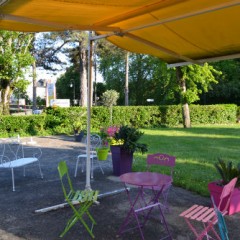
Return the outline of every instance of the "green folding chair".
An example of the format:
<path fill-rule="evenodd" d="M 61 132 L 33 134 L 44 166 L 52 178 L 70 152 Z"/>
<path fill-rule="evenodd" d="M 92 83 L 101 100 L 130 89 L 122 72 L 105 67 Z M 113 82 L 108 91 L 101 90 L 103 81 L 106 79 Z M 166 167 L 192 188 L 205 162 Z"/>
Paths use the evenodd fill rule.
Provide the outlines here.
<path fill-rule="evenodd" d="M 68 169 L 67 165 L 65 161 L 61 161 L 58 165 L 58 170 L 65 199 L 73 211 L 74 212 L 73 216 L 69 219 L 64 230 L 59 237 L 63 237 L 73 226 L 77 221 L 81 222 L 84 226 L 92 238 L 94 238 L 93 230 L 93 226 L 97 223 L 96 222 L 88 210 L 94 202 L 97 202 L 98 192 L 99 191 L 87 190 L 82 190 L 74 191 L 71 180 L 69 176 Z M 82 217 L 87 216 L 90 221 L 90 224 L 86 224 L 88 223 Z"/>

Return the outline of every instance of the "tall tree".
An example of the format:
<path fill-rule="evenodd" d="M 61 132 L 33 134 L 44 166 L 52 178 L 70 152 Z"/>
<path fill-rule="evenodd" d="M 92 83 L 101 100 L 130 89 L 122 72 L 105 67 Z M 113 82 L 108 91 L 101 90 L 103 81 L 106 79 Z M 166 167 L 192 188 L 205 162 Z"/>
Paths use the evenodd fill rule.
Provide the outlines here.
<path fill-rule="evenodd" d="M 166 64 L 159 59 L 155 57 L 149 55 L 137 54 L 131 54 L 130 59 L 130 91 L 131 103 L 135 105 L 147 105 L 147 99 L 153 99 L 155 104 L 159 104 L 165 101 L 163 99 L 171 99 L 169 89 L 169 87 L 173 85 L 172 82 L 173 70 L 168 70 Z M 171 101 L 167 103 L 172 103 Z"/>
<path fill-rule="evenodd" d="M 176 70 L 177 80 L 179 84 L 179 89 L 181 96 L 182 112 L 183 120 L 183 124 L 185 128 L 190 128 L 191 126 L 189 106 L 190 103 L 196 102 L 199 98 L 200 94 L 204 93 L 202 92 L 207 92 L 210 87 L 211 89 L 211 84 L 213 83 L 217 83 L 216 77 L 221 74 L 221 72 L 216 70 L 211 66 L 206 63 L 202 66 L 196 65 L 190 65 L 182 67 L 177 67 Z"/>
<path fill-rule="evenodd" d="M 33 34 L 17 32 L 5 31 L 0 31 L 0 93 L 1 97 L 0 108 L 0 113 L 5 114 L 9 114 L 9 107 L 10 97 L 13 91 L 16 87 L 17 81 L 23 81 L 28 82 L 25 79 L 24 75 L 26 67 L 30 66 L 33 61 L 30 51 L 31 42 L 33 38 Z M 20 86 L 25 86 L 25 84 L 20 84 Z"/>
<path fill-rule="evenodd" d="M 120 105 L 124 105 L 125 99 L 124 89 L 125 85 L 125 73 L 126 69 L 125 60 L 125 51 L 122 50 L 108 42 L 102 40 L 98 44 L 97 52 L 99 64 L 99 70 L 103 76 L 104 80 L 106 84 L 106 88 L 109 89 L 115 90 L 120 93 L 119 99 L 119 103 Z"/>
<path fill-rule="evenodd" d="M 78 66 L 80 79 L 80 105 L 86 107 L 87 105 L 87 78 L 88 58 L 88 36 L 87 32 L 72 32 L 70 36 L 71 37 L 71 41 L 77 44 L 77 47 L 74 48 L 70 51 L 69 56 L 70 57 L 72 62 L 75 63 L 74 66 Z M 90 98 L 93 99 L 93 98 L 94 97 Z"/>
<path fill-rule="evenodd" d="M 87 65 L 88 61 L 87 56 L 88 51 L 87 47 L 88 37 L 87 32 L 81 31 L 83 32 L 75 31 L 66 31 L 64 32 L 59 32 L 45 33 L 42 38 L 40 42 L 39 47 L 41 53 L 38 61 L 38 66 L 42 66 L 45 69 L 56 70 L 56 66 L 64 64 L 69 60 L 72 65 L 78 70 L 79 74 L 79 94 L 75 94 L 80 97 L 79 102 L 81 106 L 87 106 Z M 69 79 L 69 84 L 71 84 L 71 79 Z"/>
<path fill-rule="evenodd" d="M 167 69 L 167 65 L 159 59 L 148 55 L 138 54 L 129 53 L 129 103 L 132 105 L 143 105 L 147 104 L 147 98 L 153 98 L 155 104 L 166 103 L 175 103 L 176 87 L 176 82 L 171 80 L 175 73 L 172 69 Z M 123 50 L 122 50 L 115 47 L 107 49 L 107 54 L 106 52 L 99 57 L 100 66 L 100 70 L 106 82 L 107 89 L 114 89 L 120 93 L 119 104 L 124 105 L 124 90 L 125 84 L 124 84 L 126 68 L 125 67 L 125 54 Z"/>
<path fill-rule="evenodd" d="M 220 61 L 215 63 L 211 63 L 212 66 L 216 69 L 222 72 L 222 74 L 218 79 L 219 84 L 212 86 L 211 90 L 206 94 L 204 94 L 201 98 L 201 103 L 204 104 L 228 103 L 233 103 L 239 105 L 240 105 L 240 59 L 232 59 L 234 60 L 230 60 Z"/>
<path fill-rule="evenodd" d="M 70 99 L 73 106 L 74 105 L 75 105 L 73 101 L 74 101 L 74 96 L 75 94 L 75 99 L 80 99 L 80 92 L 78 91 L 77 90 L 74 94 L 73 91 L 76 91 L 74 90 L 79 89 L 79 71 L 76 71 L 75 67 L 73 66 L 69 66 L 71 67 L 67 68 L 65 73 L 59 77 L 56 83 L 56 92 L 57 98 L 64 99 Z M 73 86 L 70 85 L 72 84 Z"/>

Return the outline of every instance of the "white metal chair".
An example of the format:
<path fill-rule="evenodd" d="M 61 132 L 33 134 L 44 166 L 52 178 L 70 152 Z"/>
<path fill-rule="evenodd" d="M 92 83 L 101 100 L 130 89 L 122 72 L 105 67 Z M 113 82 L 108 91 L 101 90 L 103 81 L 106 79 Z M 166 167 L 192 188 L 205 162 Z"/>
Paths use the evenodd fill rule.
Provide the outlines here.
<path fill-rule="evenodd" d="M 11 138 L 0 142 L 0 169 L 11 169 L 12 181 L 12 187 L 14 192 L 15 190 L 15 186 L 14 169 L 19 167 L 23 167 L 23 174 L 25 177 L 25 166 L 37 162 L 39 167 L 41 178 L 43 178 L 43 176 L 39 159 L 41 157 L 42 153 L 41 149 L 37 147 L 31 147 L 22 145 L 20 141 L 20 140 L 19 136 L 18 138 Z"/>
<path fill-rule="evenodd" d="M 90 151 L 91 169 L 91 178 L 93 178 L 93 170 L 94 160 L 96 160 L 98 161 L 96 161 L 98 165 L 101 170 L 102 174 L 104 174 L 104 172 L 99 162 L 98 159 L 97 155 L 96 148 L 100 147 L 102 142 L 101 143 L 101 138 L 99 135 L 95 134 L 91 134 L 90 139 Z M 75 170 L 75 172 L 74 176 L 76 177 L 77 175 L 78 167 L 80 159 L 82 159 L 81 163 L 82 171 L 83 173 L 84 169 L 84 166 L 86 162 L 87 156 L 87 140 L 86 138 L 85 145 L 86 143 L 86 148 L 85 152 L 78 155 L 77 158 Z"/>

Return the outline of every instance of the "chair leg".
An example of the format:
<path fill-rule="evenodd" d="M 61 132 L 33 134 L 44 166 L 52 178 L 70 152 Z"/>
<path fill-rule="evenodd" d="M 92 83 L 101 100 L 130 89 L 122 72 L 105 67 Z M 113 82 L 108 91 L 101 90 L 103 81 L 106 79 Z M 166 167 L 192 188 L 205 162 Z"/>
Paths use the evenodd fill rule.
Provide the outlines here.
<path fill-rule="evenodd" d="M 43 175 L 40 163 L 40 161 L 38 161 L 39 169 L 41 178 L 43 179 Z"/>
<path fill-rule="evenodd" d="M 92 202 L 87 202 L 89 203 L 81 204 L 79 205 L 81 206 L 77 209 L 76 209 L 70 205 L 72 208 L 74 212 L 74 214 L 68 221 L 66 226 L 64 230 L 60 235 L 60 237 L 63 237 L 74 225 L 77 221 L 79 221 L 83 224 L 85 228 L 88 232 L 92 238 L 96 238 L 95 237 L 92 231 L 93 227 L 93 225 L 96 225 L 96 222 L 92 216 L 89 212 L 88 209 L 92 204 Z M 90 219 L 92 224 L 91 229 L 90 228 L 83 218 L 82 218 L 85 213 L 89 218 Z"/>
<path fill-rule="evenodd" d="M 196 240 L 201 240 L 205 238 L 206 236 L 206 239 L 214 239 L 209 235 L 207 234 L 211 231 L 212 231 L 216 237 L 217 240 L 221 240 L 221 239 L 217 233 L 214 228 L 214 224 L 211 222 L 210 222 L 207 224 L 203 224 L 203 230 L 202 228 L 201 232 L 197 232 L 197 230 L 195 226 L 193 226 L 189 220 L 190 219 L 184 218 L 187 224 L 196 237 Z"/>
<path fill-rule="evenodd" d="M 94 164 L 93 163 L 94 159 L 92 157 L 90 158 L 91 162 L 91 178 L 93 179 L 94 178 L 93 173 L 93 168 Z"/>
<path fill-rule="evenodd" d="M 104 172 L 98 159 L 97 158 L 97 162 L 100 168 L 103 175 L 104 175 Z"/>
<path fill-rule="evenodd" d="M 162 194 L 163 200 L 163 205 L 164 207 L 163 211 L 169 213 L 170 211 L 168 203 L 168 196 L 171 186 L 169 187 L 165 190 L 164 190 Z"/>
<path fill-rule="evenodd" d="M 15 186 L 14 173 L 14 168 L 11 168 L 12 178 L 12 183 L 13 191 L 15 191 Z"/>
<path fill-rule="evenodd" d="M 94 159 L 94 157 L 92 157 L 91 160 L 91 178 L 94 178 L 93 175 Z M 100 168 L 103 175 L 104 175 L 104 172 L 101 166 L 101 164 L 100 164 L 98 159 L 95 160 L 97 161 L 99 168 Z"/>
<path fill-rule="evenodd" d="M 81 169 L 82 167 L 82 174 L 84 171 L 84 166 L 86 168 L 86 161 L 85 162 L 85 166 L 84 163 L 83 159 L 84 161 L 84 159 L 87 160 L 85 159 L 87 158 L 82 158 Z"/>
<path fill-rule="evenodd" d="M 74 177 L 78 176 L 77 175 L 77 172 L 78 168 L 79 158 L 77 158 L 76 164 Z"/>

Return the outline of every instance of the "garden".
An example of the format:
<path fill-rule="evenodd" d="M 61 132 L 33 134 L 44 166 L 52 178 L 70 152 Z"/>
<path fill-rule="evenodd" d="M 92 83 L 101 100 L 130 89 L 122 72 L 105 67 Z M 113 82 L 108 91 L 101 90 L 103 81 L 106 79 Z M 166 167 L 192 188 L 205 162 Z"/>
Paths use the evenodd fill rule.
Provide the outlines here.
<path fill-rule="evenodd" d="M 236 105 L 218 105 L 211 105 L 205 106 L 191 105 L 191 116 L 192 128 L 183 128 L 181 124 L 181 106 L 177 105 L 163 106 L 113 107 L 113 126 L 129 125 L 141 130 L 144 134 L 139 141 L 148 145 L 148 151 L 143 154 L 139 153 L 134 153 L 133 171 L 144 171 L 146 168 L 146 158 L 147 154 L 156 153 L 165 153 L 176 157 L 176 165 L 174 175 L 174 184 L 202 195 L 209 196 L 208 187 L 208 183 L 221 178 L 213 165 L 221 158 L 227 162 L 231 160 L 236 167 L 239 162 L 240 130 L 240 125 L 236 123 L 237 109 Z M 65 108 L 47 108 L 44 114 L 28 116 L 1 116 L 0 137 L 10 137 L 19 134 L 21 137 L 26 136 L 46 136 L 63 134 L 73 136 L 77 124 L 80 131 L 86 131 L 86 119 L 85 108 L 73 107 L 69 109 Z M 112 126 L 109 120 L 109 109 L 106 107 L 93 107 L 91 115 L 92 132 L 100 134 L 102 127 Z"/>

